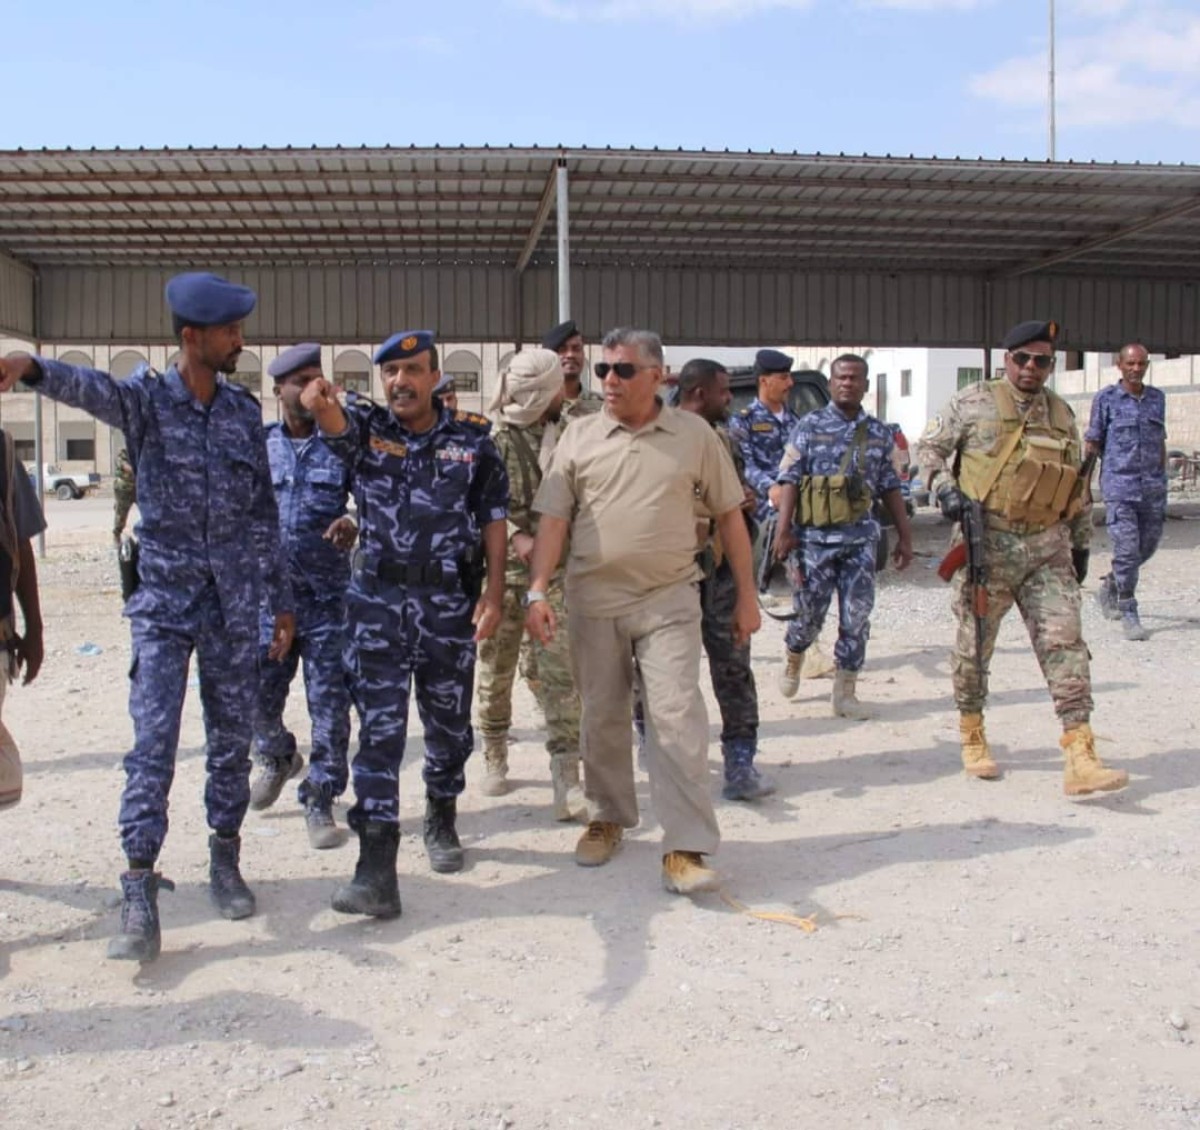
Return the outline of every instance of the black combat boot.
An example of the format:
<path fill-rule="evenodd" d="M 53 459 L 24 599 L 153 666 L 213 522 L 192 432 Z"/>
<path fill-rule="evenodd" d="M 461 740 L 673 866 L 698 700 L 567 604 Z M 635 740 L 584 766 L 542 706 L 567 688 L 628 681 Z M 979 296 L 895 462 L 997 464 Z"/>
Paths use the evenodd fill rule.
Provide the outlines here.
<path fill-rule="evenodd" d="M 456 797 L 442 798 L 428 797 L 424 823 L 424 842 L 432 870 L 441 874 L 462 871 L 464 860 L 463 850 L 456 831 Z"/>
<path fill-rule="evenodd" d="M 240 836 L 226 837 L 214 834 L 209 836 L 210 860 L 210 895 L 213 903 L 223 917 L 234 920 L 252 916 L 256 907 L 255 897 L 244 881 L 239 870 Z"/>
<path fill-rule="evenodd" d="M 110 941 L 107 953 L 108 958 L 118 960 L 130 960 L 144 963 L 154 961 L 159 955 L 161 947 L 161 934 L 157 903 L 158 888 L 174 891 L 174 883 L 151 870 L 131 870 L 121 876 L 122 895 L 120 931 Z"/>
<path fill-rule="evenodd" d="M 358 828 L 360 852 L 353 879 L 336 890 L 332 898 L 332 908 L 340 913 L 365 915 L 382 918 L 391 918 L 400 915 L 402 910 L 397 880 L 396 863 L 399 841 L 398 825 L 371 821 Z"/>

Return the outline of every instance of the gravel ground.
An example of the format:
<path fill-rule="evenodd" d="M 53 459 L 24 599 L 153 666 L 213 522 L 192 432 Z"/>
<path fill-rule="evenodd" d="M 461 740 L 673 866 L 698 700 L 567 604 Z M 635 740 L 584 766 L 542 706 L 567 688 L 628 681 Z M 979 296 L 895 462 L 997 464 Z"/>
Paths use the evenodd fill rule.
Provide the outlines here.
<path fill-rule="evenodd" d="M 202 722 L 195 690 L 188 692 L 169 839 L 160 864 L 179 889 L 162 896 L 164 955 L 145 970 L 105 960 L 121 863 L 114 823 L 129 735 L 125 677 L 130 655 L 101 508 L 51 531 L 43 578 L 50 655 L 37 685 L 13 690 L 5 714 L 27 758 L 26 799 L 2 817 L 7 850 L 0 890 L 0 1107 L 5 1125 L 147 1127 L 716 1127 L 1200 1127 L 1198 848 L 1200 840 L 1195 654 L 1200 615 L 1200 521 L 1174 520 L 1142 586 L 1149 643 L 1127 644 L 1086 598 L 1102 757 L 1134 774 L 1124 793 L 1070 804 L 1061 794 L 1058 727 L 1021 623 L 1009 618 L 994 661 L 989 731 L 1007 776 L 997 784 L 965 780 L 960 771 L 948 675 L 949 595 L 933 571 L 947 528 L 923 512 L 911 571 L 883 576 L 861 697 L 878 705 L 878 719 L 856 724 L 829 716 L 829 680 L 806 681 L 792 703 L 775 690 L 783 628 L 770 623 L 754 643 L 763 721 L 761 764 L 779 780 L 779 794 L 758 807 L 719 805 L 725 842 L 717 858 L 728 895 L 754 908 L 815 917 L 816 933 L 745 916 L 716 895 L 681 900 L 658 886 L 658 832 L 641 779 L 645 821 L 607 868 L 583 872 L 570 859 L 578 828 L 554 824 L 536 711 L 521 689 L 513 793 L 491 801 L 478 795 L 476 768 L 460 809 L 469 867 L 459 876 L 432 876 L 419 843 L 421 737 L 415 732 L 402 776 L 401 918 L 388 924 L 344 919 L 328 909 L 331 889 L 353 869 L 354 848 L 313 853 L 291 797 L 245 825 L 243 866 L 259 897 L 259 915 L 238 924 L 214 919 L 206 897 Z M 1108 543 L 1099 530 L 1091 576 L 1105 572 Z"/>

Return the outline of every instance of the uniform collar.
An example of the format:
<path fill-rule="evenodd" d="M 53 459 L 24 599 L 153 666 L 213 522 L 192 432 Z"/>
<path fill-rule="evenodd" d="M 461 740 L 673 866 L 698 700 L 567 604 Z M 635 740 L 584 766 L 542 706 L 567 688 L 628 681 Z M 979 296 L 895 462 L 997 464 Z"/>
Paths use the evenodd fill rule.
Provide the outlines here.
<path fill-rule="evenodd" d="M 632 434 L 638 434 L 655 430 L 662 430 L 670 434 L 674 434 L 678 431 L 677 410 L 666 405 L 660 397 L 655 397 L 660 409 L 656 418 L 639 428 L 633 429 L 617 420 L 609 411 L 607 404 L 601 409 L 601 414 L 606 422 L 605 436 L 611 436 L 616 430 L 624 430 Z"/>

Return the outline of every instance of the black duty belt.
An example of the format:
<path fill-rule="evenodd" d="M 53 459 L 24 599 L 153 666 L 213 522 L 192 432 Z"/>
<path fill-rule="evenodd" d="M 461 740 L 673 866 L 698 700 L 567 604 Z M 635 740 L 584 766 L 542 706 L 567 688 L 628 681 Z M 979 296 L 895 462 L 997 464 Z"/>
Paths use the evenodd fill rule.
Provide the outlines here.
<path fill-rule="evenodd" d="M 454 564 L 440 561 L 422 562 L 401 562 L 382 560 L 377 562 L 375 572 L 378 578 L 390 584 L 410 586 L 447 587 L 458 583 L 458 571 Z"/>

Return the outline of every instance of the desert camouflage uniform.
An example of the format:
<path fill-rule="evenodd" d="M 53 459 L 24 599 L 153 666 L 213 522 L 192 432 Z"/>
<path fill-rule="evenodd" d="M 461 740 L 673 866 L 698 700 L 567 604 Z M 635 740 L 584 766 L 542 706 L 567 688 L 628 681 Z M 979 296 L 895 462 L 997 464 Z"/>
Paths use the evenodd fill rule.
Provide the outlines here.
<path fill-rule="evenodd" d="M 563 755 L 578 757 L 580 704 L 571 675 L 561 572 L 555 574 L 546 594 L 561 628 L 548 646 L 526 640 L 526 651 L 522 651 L 525 613 L 522 600 L 529 587 L 529 569 L 509 548 L 502 618 L 494 636 L 479 644 L 478 727 L 484 739 L 506 737 L 512 722 L 512 687 L 521 655 L 521 673 L 530 684 L 545 717 L 548 732 L 547 749 L 552 757 Z M 519 428 L 502 422 L 492 436 L 506 469 L 510 493 L 508 516 L 508 539 L 517 533 L 535 534 L 537 520 L 531 505 L 542 475 L 537 459 L 546 425 L 535 425 Z"/>
<path fill-rule="evenodd" d="M 572 420 L 595 413 L 603 407 L 604 401 L 603 396 L 593 391 L 584 389 L 578 398 L 565 400 L 561 410 L 561 422 L 559 426 L 563 427 Z"/>
<path fill-rule="evenodd" d="M 985 509 L 988 610 L 983 650 L 983 669 L 988 669 L 1001 619 L 1015 603 L 1022 615 L 1060 720 L 1068 727 L 1088 722 L 1093 707 L 1088 650 L 1081 633 L 1080 592 L 1072 563 L 1071 548 L 1087 548 L 1091 537 L 1091 509 L 1083 508 L 1069 521 L 1062 520 L 1043 528 L 1011 522 L 989 507 Z M 990 381 L 969 386 L 953 396 L 941 414 L 931 420 L 918 446 L 918 458 L 926 483 L 935 475 L 957 475 L 957 459 L 966 453 L 985 454 L 996 451 L 1005 432 Z M 952 657 L 952 675 L 956 703 L 961 714 L 982 713 L 987 694 L 987 677 L 979 672 L 975 656 L 975 629 L 966 589 L 966 570 L 960 570 L 954 580 L 952 602 L 959 625 Z M 1026 400 L 1017 395 L 1017 407 L 1026 413 L 1026 433 L 1061 439 L 1067 443 L 1066 463 L 1078 470 L 1081 452 L 1078 432 L 1072 420 L 1069 434 L 1055 427 L 1051 418 L 1051 401 L 1066 404 L 1045 389 Z M 1026 445 L 1022 442 L 1008 462 L 1019 459 Z"/>

